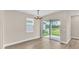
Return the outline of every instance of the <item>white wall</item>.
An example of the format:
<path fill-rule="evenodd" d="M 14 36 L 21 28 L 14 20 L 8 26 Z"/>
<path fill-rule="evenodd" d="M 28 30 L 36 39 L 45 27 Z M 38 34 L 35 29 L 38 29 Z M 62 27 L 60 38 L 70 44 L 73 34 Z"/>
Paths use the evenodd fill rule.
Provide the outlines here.
<path fill-rule="evenodd" d="M 69 10 L 70 15 L 72 16 L 79 15 L 79 10 Z"/>
<path fill-rule="evenodd" d="M 72 18 L 72 28 L 71 26 L 72 32 L 72 38 L 74 38 L 79 39 L 79 16 L 72 16 L 71 20 Z"/>
<path fill-rule="evenodd" d="M 33 20 L 35 21 L 34 28 L 34 32 L 30 33 L 27 33 L 26 30 L 25 26 L 26 18 L 28 17 L 33 18 L 33 16 L 31 15 L 26 14 L 16 11 L 5 11 L 5 18 L 4 25 L 5 23 L 4 27 L 5 31 L 4 29 L 4 45 L 7 45 L 12 44 L 16 42 L 25 41 L 27 41 L 31 39 L 35 39 L 40 37 L 40 27 L 39 20 Z"/>
<path fill-rule="evenodd" d="M 0 10 L 0 49 L 3 48 L 3 38 L 4 40 L 3 35 L 3 27 L 4 23 L 3 25 L 4 17 L 4 11 Z"/>
<path fill-rule="evenodd" d="M 51 20 L 55 19 L 59 19 L 61 22 L 61 42 L 66 43 L 68 43 L 71 39 L 71 19 L 70 15 L 68 11 L 60 11 L 62 12 L 57 12 L 46 16 L 45 15 L 44 20 L 48 20 L 53 19 Z"/>

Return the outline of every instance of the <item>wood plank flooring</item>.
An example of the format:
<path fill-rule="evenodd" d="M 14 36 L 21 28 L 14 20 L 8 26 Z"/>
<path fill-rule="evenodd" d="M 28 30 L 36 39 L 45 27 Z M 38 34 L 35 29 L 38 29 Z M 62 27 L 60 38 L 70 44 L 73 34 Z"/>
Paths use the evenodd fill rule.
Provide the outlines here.
<path fill-rule="evenodd" d="M 65 45 L 67 44 L 62 44 L 59 42 L 45 38 L 41 38 L 43 39 L 37 39 L 25 42 L 18 44 L 6 47 L 6 49 L 79 49 L 79 40 L 77 39 L 73 39 L 68 43 L 70 44 Z"/>

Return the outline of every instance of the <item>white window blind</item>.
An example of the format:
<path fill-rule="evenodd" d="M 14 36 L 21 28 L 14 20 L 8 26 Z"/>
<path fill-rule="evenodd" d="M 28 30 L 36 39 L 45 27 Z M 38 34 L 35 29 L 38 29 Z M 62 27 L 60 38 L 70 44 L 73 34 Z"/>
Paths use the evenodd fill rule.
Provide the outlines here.
<path fill-rule="evenodd" d="M 26 18 L 26 32 L 33 32 L 34 30 L 34 19 L 30 18 Z"/>

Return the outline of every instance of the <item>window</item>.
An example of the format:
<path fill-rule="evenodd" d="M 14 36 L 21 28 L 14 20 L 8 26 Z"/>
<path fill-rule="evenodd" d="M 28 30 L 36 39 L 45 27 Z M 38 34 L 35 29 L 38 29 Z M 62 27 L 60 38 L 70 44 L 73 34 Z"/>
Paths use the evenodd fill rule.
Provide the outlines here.
<path fill-rule="evenodd" d="M 26 21 L 26 32 L 33 32 L 34 28 L 34 19 L 30 18 L 27 18 Z"/>

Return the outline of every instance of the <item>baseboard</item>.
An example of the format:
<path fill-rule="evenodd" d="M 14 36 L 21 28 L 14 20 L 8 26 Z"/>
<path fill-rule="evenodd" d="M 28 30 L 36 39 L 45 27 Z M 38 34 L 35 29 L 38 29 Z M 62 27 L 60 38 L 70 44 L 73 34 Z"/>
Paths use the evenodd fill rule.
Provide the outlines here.
<path fill-rule="evenodd" d="M 71 37 L 74 39 L 79 39 L 79 37 Z"/>
<path fill-rule="evenodd" d="M 63 44 L 68 44 L 68 42 L 61 41 L 60 43 Z"/>
<path fill-rule="evenodd" d="M 68 44 L 69 43 L 71 39 L 67 40 L 66 42 L 64 41 L 59 42 L 62 44 Z"/>
<path fill-rule="evenodd" d="M 41 37 L 32 37 L 34 38 L 29 38 L 27 41 L 27 39 L 16 42 L 11 43 L 3 45 L 3 48 L 13 45 L 17 44 L 28 41 L 40 38 Z"/>

